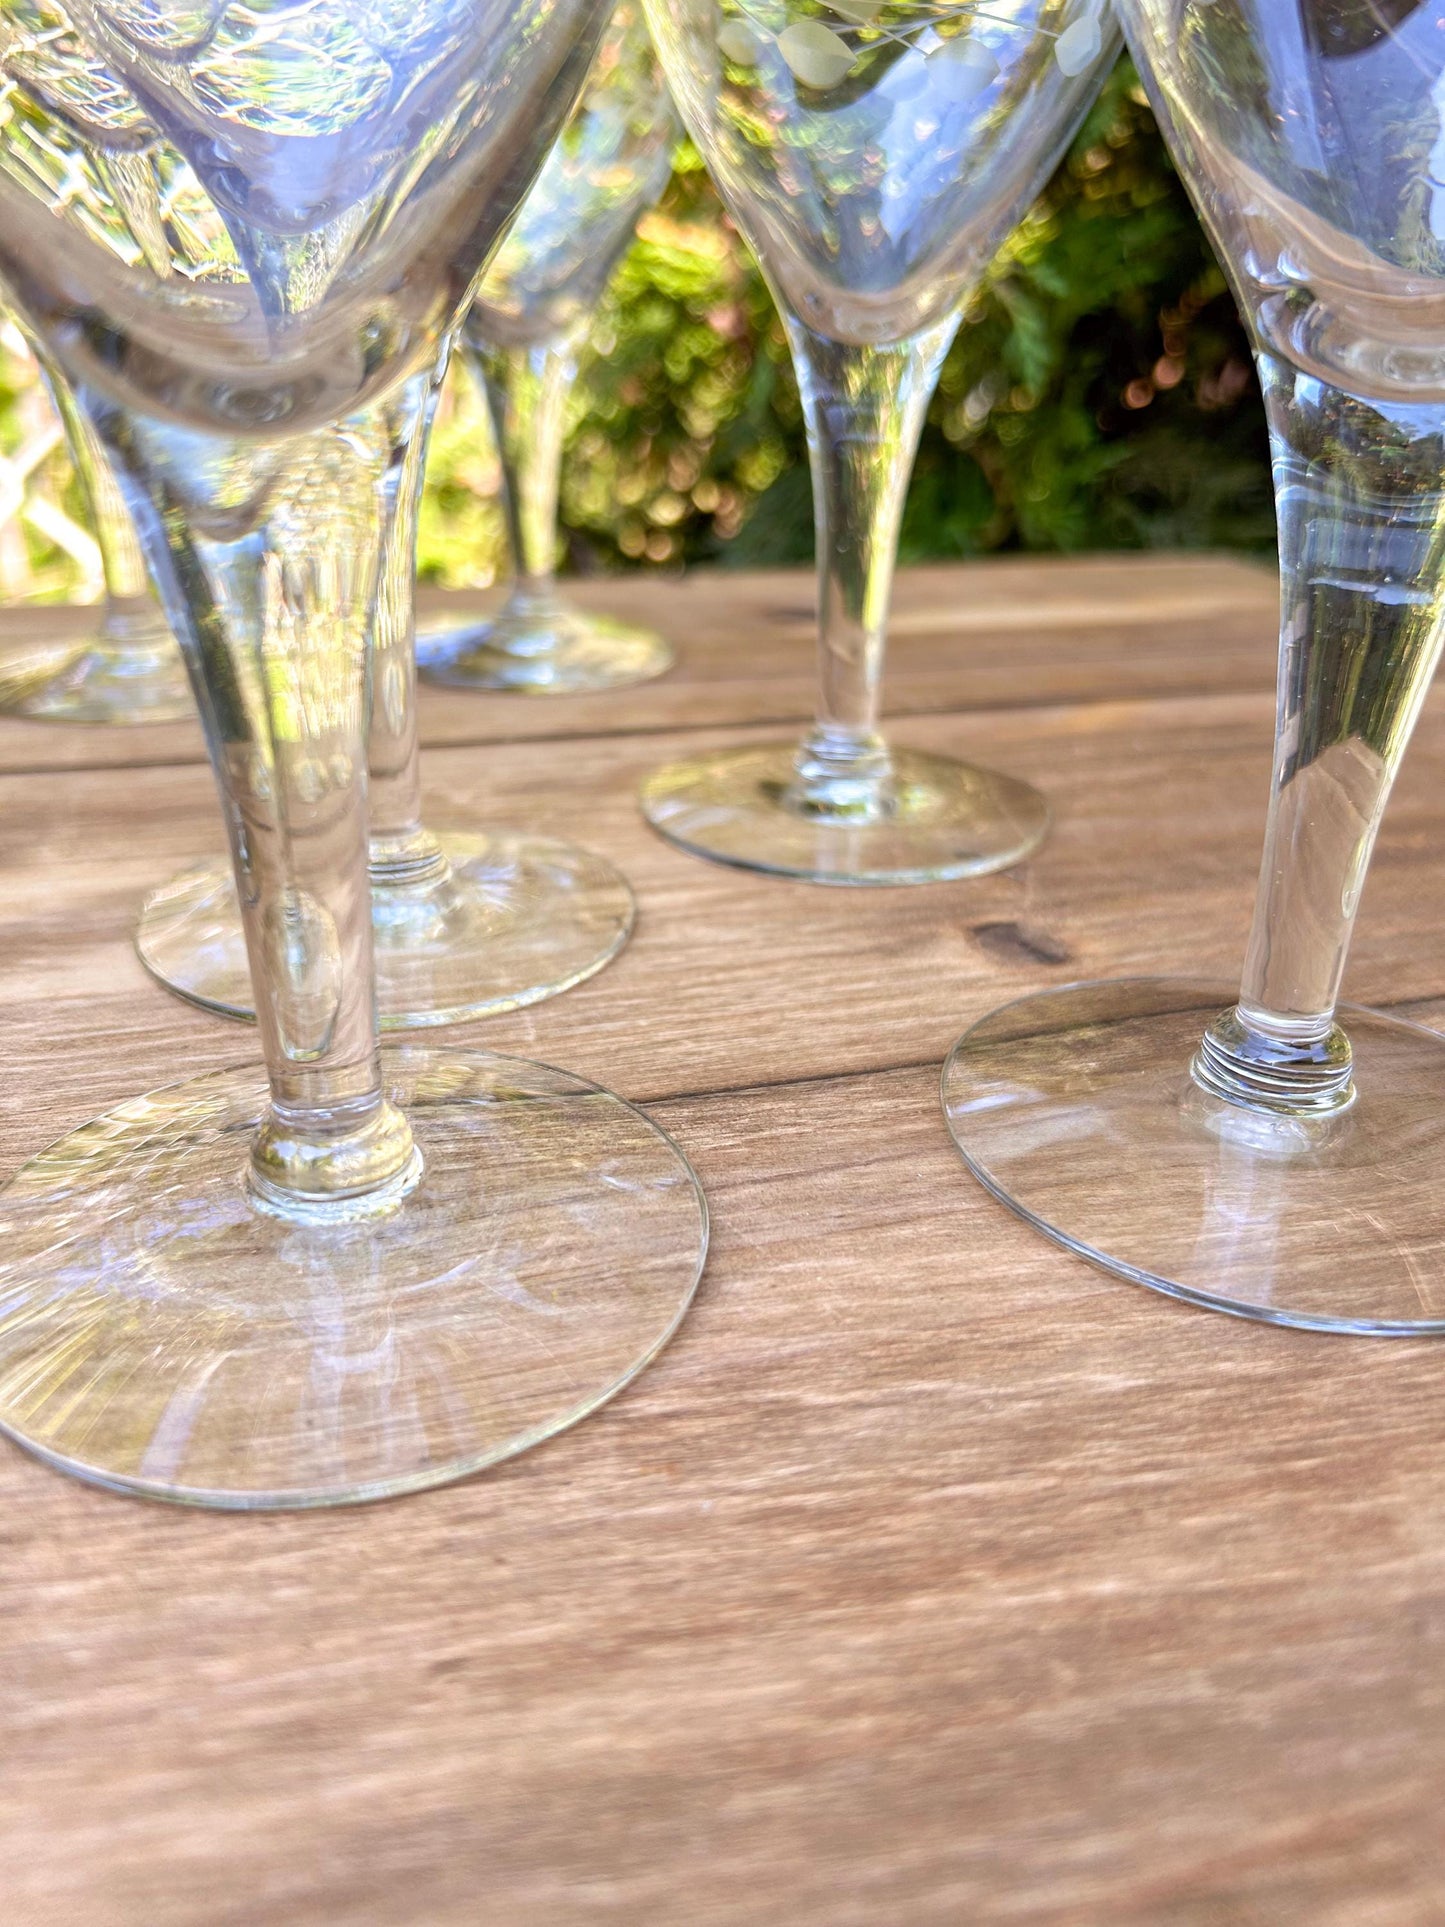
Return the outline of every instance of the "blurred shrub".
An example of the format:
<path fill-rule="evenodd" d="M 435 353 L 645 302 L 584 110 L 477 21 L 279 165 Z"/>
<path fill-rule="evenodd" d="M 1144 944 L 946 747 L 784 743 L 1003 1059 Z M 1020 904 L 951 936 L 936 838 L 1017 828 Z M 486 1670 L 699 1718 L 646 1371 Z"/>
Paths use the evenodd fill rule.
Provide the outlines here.
<path fill-rule="evenodd" d="M 1005 548 L 1268 547 L 1274 528 L 1265 431 L 1245 335 L 1222 277 L 1167 156 L 1133 71 L 1122 63 L 1044 195 L 1002 253 L 968 311 L 931 412 L 904 521 L 904 558 L 956 557 Z M 610 292 L 580 389 L 563 484 L 563 514 L 571 564 L 586 569 L 708 561 L 745 567 L 806 561 L 812 555 L 811 499 L 798 400 L 781 329 L 757 268 L 720 210 L 697 155 L 685 146 L 664 202 L 648 217 Z M 423 573 L 437 581 L 486 581 L 506 566 L 500 532 L 484 508 L 497 476 L 479 406 L 453 388 L 439 430 L 423 544 Z"/>
<path fill-rule="evenodd" d="M 1266 547 L 1274 538 L 1266 438 L 1246 341 L 1224 283 L 1175 175 L 1131 69 L 1118 69 L 1063 164 L 972 300 L 931 411 L 904 523 L 904 558 L 956 557 L 1009 548 Z M 607 298 L 576 398 L 561 508 L 570 564 L 586 571 L 707 561 L 742 567 L 805 562 L 812 555 L 811 498 L 798 399 L 779 322 L 758 271 L 719 206 L 696 153 L 685 144 L 662 204 L 646 217 Z M 508 568 L 496 498 L 500 478 L 483 407 L 458 369 L 439 410 L 420 539 L 422 577 L 449 586 L 488 585 Z M 0 503 L 0 593 L 67 594 L 95 587 L 75 489 L 61 454 L 49 453 L 21 477 L 27 507 Z M 22 344 L 11 329 L 0 340 L 0 459 L 32 460 L 39 433 L 53 433 Z"/>

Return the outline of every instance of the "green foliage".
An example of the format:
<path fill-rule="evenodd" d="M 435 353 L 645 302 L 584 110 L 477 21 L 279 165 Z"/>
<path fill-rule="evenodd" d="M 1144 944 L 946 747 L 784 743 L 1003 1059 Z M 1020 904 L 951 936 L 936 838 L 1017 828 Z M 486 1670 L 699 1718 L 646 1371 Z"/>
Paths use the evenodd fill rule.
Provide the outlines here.
<path fill-rule="evenodd" d="M 1246 341 L 1222 277 L 1168 159 L 1128 63 L 1118 69 L 1061 167 L 972 300 L 943 374 L 920 451 L 902 535 L 904 560 L 964 556 L 1003 549 L 1268 546 L 1274 538 L 1266 437 Z M 575 404 L 561 503 L 569 562 L 580 570 L 709 561 L 746 567 L 807 561 L 812 554 L 811 499 L 800 410 L 782 330 L 760 273 L 721 210 L 696 153 L 685 144 L 661 206 L 645 217 L 599 316 Z M 423 578 L 455 586 L 491 583 L 509 567 L 497 501 L 500 476 L 483 405 L 458 369 L 439 410 L 419 543 Z M 63 593 L 78 582 L 77 563 L 32 520 L 0 538 L 0 587 L 16 592 L 15 571 L 29 572 L 28 593 Z M 0 358 L 0 454 L 13 447 L 41 401 L 24 387 L 33 375 L 8 348 Z M 57 454 L 35 480 L 65 509 L 78 499 Z"/>
<path fill-rule="evenodd" d="M 903 558 L 961 557 L 1005 548 L 1268 547 L 1274 530 L 1266 438 L 1247 343 L 1225 283 L 1172 168 L 1132 70 L 1121 63 L 1065 161 L 972 300 L 930 414 L 904 522 Z M 800 411 L 781 329 L 759 272 L 719 208 L 696 154 L 685 146 L 663 204 L 646 218 L 609 294 L 583 380 L 562 491 L 570 561 L 582 569 L 709 560 L 743 567 L 806 561 L 812 553 L 811 502 Z M 456 581 L 464 549 L 433 511 L 423 560 L 426 574 Z M 444 434 L 434 462 L 432 487 L 454 516 L 461 501 Z M 482 576 L 506 565 L 495 533 Z M 480 419 L 470 415 L 474 476 Z"/>

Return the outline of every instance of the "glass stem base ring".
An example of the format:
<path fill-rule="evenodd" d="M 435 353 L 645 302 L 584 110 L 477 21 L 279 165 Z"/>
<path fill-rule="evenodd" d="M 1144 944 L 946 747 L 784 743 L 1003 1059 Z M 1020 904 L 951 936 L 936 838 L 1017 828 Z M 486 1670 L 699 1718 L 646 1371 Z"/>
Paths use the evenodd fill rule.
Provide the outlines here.
<path fill-rule="evenodd" d="M 883 807 L 827 813 L 796 802 L 798 745 L 779 744 L 719 751 L 675 763 L 653 773 L 644 784 L 640 799 L 646 819 L 668 840 L 691 853 L 737 867 L 828 885 L 879 886 L 918 884 L 987 874 L 1017 864 L 1039 846 L 1049 826 L 1049 807 L 1040 793 L 1022 781 L 948 758 L 907 750 L 891 752 L 892 777 Z"/>
<path fill-rule="evenodd" d="M 373 928 L 381 1028 L 394 1031 L 444 1025 L 502 1013 L 557 995 L 599 972 L 623 949 L 635 921 L 635 901 L 626 879 L 600 855 L 565 842 L 520 834 L 441 832 L 435 837 L 447 861 L 442 877 L 413 884 L 373 888 Z M 230 863 L 217 860 L 192 867 L 152 894 L 141 908 L 136 940 L 141 961 L 162 984 L 201 1007 L 240 1020 L 254 1020 L 253 991 Z"/>
<path fill-rule="evenodd" d="M 520 1059 L 410 1045 L 383 1056 L 390 1097 L 408 1114 L 421 1160 L 421 1179 L 387 1211 L 311 1222 L 256 1209 L 245 1188 L 246 1147 L 267 1102 L 260 1067 L 202 1075 L 126 1104 L 74 1132 L 24 1167 L 0 1194 L 0 1430 L 57 1467 L 103 1486 L 163 1499 L 236 1509 L 288 1508 L 370 1500 L 446 1483 L 511 1456 L 581 1419 L 639 1374 L 673 1333 L 692 1299 L 706 1254 L 708 1212 L 695 1176 L 672 1140 L 623 1099 L 565 1073 Z"/>
<path fill-rule="evenodd" d="M 0 713 L 53 722 L 105 725 L 135 725 L 186 720 L 196 712 L 180 650 L 168 631 L 151 622 L 132 638 L 114 617 L 83 636 L 0 643 Z"/>
<path fill-rule="evenodd" d="M 1353 1050 L 1355 1102 L 1328 1115 L 1304 1114 L 1231 1102 L 1202 1088 L 1190 1072 L 1204 1032 L 1238 997 L 1235 986 L 1186 980 L 1137 979 L 1070 986 L 1025 998 L 985 1017 L 958 1041 L 943 1070 L 943 1104 L 949 1127 L 969 1169 L 996 1197 L 1052 1240 L 1115 1275 L 1194 1304 L 1244 1317 L 1318 1331 L 1384 1336 L 1445 1334 L 1445 1038 L 1405 1020 L 1346 1005 L 1338 1015 Z"/>
<path fill-rule="evenodd" d="M 615 619 L 584 613 L 557 599 L 536 606 L 515 598 L 492 620 L 466 627 L 418 633 L 418 665 L 423 680 L 455 688 L 535 695 L 567 695 L 600 693 L 654 679 L 672 669 L 675 659 L 671 646 L 657 633 Z"/>

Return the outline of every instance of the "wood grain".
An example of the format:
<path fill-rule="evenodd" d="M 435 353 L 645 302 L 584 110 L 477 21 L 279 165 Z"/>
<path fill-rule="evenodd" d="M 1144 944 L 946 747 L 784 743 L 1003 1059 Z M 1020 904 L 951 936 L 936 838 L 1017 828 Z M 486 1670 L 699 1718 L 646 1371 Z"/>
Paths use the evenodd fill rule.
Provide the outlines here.
<path fill-rule="evenodd" d="M 1104 557 L 1069 562 L 1002 560 L 968 570 L 925 568 L 905 572 L 898 585 L 887 694 L 892 714 L 927 714 L 952 708 L 1271 687 L 1278 595 L 1271 573 L 1233 558 L 1149 557 L 1121 560 Z M 538 700 L 422 688 L 422 741 L 440 745 L 640 733 L 698 725 L 803 722 L 814 698 L 812 582 L 794 571 L 594 580 L 574 585 L 578 601 L 603 613 L 651 624 L 685 645 L 685 662 L 677 672 L 626 694 Z M 121 730 L 33 725 L 0 718 L 0 770 L 150 765 L 203 759 L 199 730 L 190 723 Z M 0 643 L 37 626 L 63 634 L 78 612 L 35 608 L 0 613 Z M 423 591 L 421 620 L 470 620 L 497 597 L 442 597 Z"/>
<path fill-rule="evenodd" d="M 967 1179 L 937 1113 L 937 1063 L 958 1028 L 1007 996 L 1068 977 L 1139 969 L 1230 970 L 1239 954 L 1257 855 L 1270 726 L 1267 580 L 1244 571 L 1233 616 L 1189 598 L 1232 594 L 1214 563 L 1113 562 L 919 572 L 899 599 L 923 624 L 899 650 L 934 649 L 899 738 L 988 758 L 1048 787 L 1058 828 L 1026 873 L 932 890 L 850 894 L 755 880 L 683 858 L 647 833 L 631 801 L 639 774 L 665 755 L 764 735 L 758 721 L 804 713 L 809 583 L 800 576 L 684 586 L 700 628 L 672 688 L 611 699 L 599 723 L 522 703 L 465 738 L 430 724 L 429 807 L 587 837 L 629 869 L 643 907 L 638 939 L 615 968 L 556 1003 L 459 1035 L 552 1058 L 644 1099 L 694 1157 L 714 1205 L 716 1240 L 699 1304 L 660 1362 L 602 1415 L 488 1478 L 359 1513 L 249 1519 L 180 1513 L 88 1492 L 0 1446 L 0 1918 L 28 1927 L 412 1927 L 412 1923 L 1168 1923 L 1170 1927 L 1410 1927 L 1445 1917 L 1438 1814 L 1445 1783 L 1445 1493 L 1438 1347 L 1305 1337 L 1195 1313 L 1096 1274 L 1038 1241 Z M 185 742 L 138 771 L 40 728 L 5 732 L 0 795 L 0 1168 L 107 1102 L 184 1071 L 253 1055 L 250 1038 L 163 997 L 130 956 L 127 924 L 142 888 L 208 841 L 208 781 Z M 1445 1012 L 1438 869 L 1445 707 L 1427 712 L 1381 844 L 1351 979 L 1356 995 Z M 1012 661 L 1003 620 L 958 640 L 926 632 L 930 609 L 1037 609 Z M 1134 579 L 1148 618 L 1080 621 L 1079 608 L 1125 605 Z M 726 615 L 753 624 L 732 668 Z"/>

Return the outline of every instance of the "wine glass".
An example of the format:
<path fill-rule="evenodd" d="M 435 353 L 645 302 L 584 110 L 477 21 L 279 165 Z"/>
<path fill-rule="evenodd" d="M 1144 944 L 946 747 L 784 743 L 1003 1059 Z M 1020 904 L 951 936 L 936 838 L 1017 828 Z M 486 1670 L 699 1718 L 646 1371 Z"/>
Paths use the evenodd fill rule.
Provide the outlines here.
<path fill-rule="evenodd" d="M 371 628 L 373 690 L 369 742 L 369 863 L 377 1002 L 383 1031 L 442 1026 L 525 1007 L 570 989 L 603 969 L 623 949 L 635 924 L 635 899 L 626 878 L 599 853 L 561 840 L 518 831 L 469 828 L 455 822 L 435 832 L 422 821 L 416 694 L 414 595 L 417 522 L 429 429 L 448 362 L 449 337 L 436 354 L 421 423 L 407 445 L 383 542 L 381 581 Z M 150 894 L 141 908 L 135 939 L 140 959 L 159 982 L 202 1007 L 231 1018 L 253 1020 L 255 1008 L 245 934 L 231 863 L 220 857 L 193 864 Z"/>
<path fill-rule="evenodd" d="M 17 640 L 0 644 L 0 712 L 57 722 L 112 724 L 168 722 L 193 716 L 194 707 L 180 653 L 148 584 L 143 556 L 106 452 L 74 398 L 62 370 L 33 333 L 23 328 L 63 429 L 71 461 L 86 502 L 101 561 L 105 598 L 94 627 L 80 637 Z"/>
<path fill-rule="evenodd" d="M 555 578 L 559 481 L 568 402 L 577 373 L 577 356 L 607 282 L 633 234 L 636 217 L 655 201 L 666 181 L 677 127 L 638 0 L 624 0 L 613 13 L 582 96 L 486 276 L 460 333 L 460 357 L 488 400 L 503 471 L 505 508 L 516 577 L 507 602 L 493 619 L 423 638 L 421 653 L 423 676 L 453 686 L 551 695 L 597 691 L 656 677 L 672 665 L 672 651 L 655 632 L 575 609 L 559 592 Z"/>
<path fill-rule="evenodd" d="M 643 788 L 643 809 L 655 828 L 686 849 L 730 864 L 829 884 L 903 884 L 985 873 L 1017 862 L 1039 843 L 1047 826 L 1047 805 L 1027 784 L 942 757 L 888 747 L 877 727 L 889 600 L 903 501 L 926 409 L 965 301 L 1081 120 L 1117 47 L 1102 0 L 646 0 L 651 25 L 680 113 L 769 280 L 787 328 L 803 402 L 813 479 L 820 592 L 820 700 L 816 724 L 802 742 L 695 755 L 654 773 Z"/>
<path fill-rule="evenodd" d="M 197 695 L 232 844 L 267 1067 L 199 1075 L 116 1107 L 32 1159 L 0 1196 L 0 1427 L 55 1464 L 109 1486 L 223 1506 L 297 1506 L 381 1496 L 439 1483 L 514 1452 L 584 1415 L 639 1371 L 671 1334 L 692 1295 L 706 1243 L 706 1210 L 686 1162 L 661 1132 L 619 1098 L 559 1071 L 482 1052 L 413 1047 L 380 1056 L 375 1023 L 366 813 L 367 635 L 383 541 L 430 388 L 429 364 L 581 85 L 603 16 L 588 0 L 319 0 L 275 17 L 217 0 L 43 0 L 5 10 L 0 138 L 0 280 L 58 359 L 116 463 Z"/>
<path fill-rule="evenodd" d="M 1412 0 L 1345 8 L 1306 0 L 1120 0 L 1123 23 L 1165 131 L 1253 328 L 1273 447 L 1283 585 L 1277 732 L 1263 864 L 1241 987 L 1155 980 L 1077 986 L 1025 999 L 982 1020 L 957 1045 L 943 1080 L 947 1119 L 969 1165 L 994 1193 L 1053 1238 L 1123 1277 L 1219 1310 L 1312 1329 L 1385 1334 L 1445 1331 L 1439 1174 L 1445 1113 L 1445 1041 L 1393 1016 L 1338 1005 L 1342 975 L 1376 834 L 1445 636 L 1445 24 Z"/>

